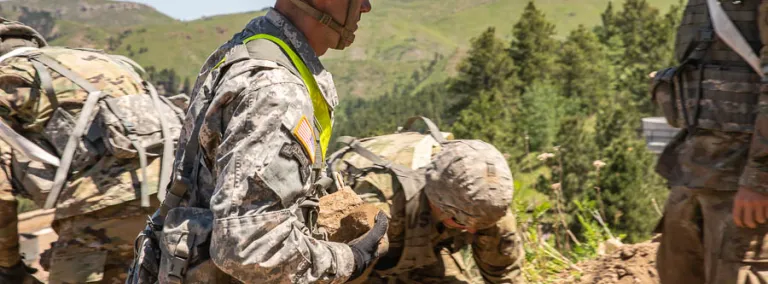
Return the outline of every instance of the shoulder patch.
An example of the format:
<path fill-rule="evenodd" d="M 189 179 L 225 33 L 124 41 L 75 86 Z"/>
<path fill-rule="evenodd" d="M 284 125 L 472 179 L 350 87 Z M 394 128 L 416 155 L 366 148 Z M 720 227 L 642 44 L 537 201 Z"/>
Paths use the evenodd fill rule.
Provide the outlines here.
<path fill-rule="evenodd" d="M 302 115 L 297 124 L 291 131 L 294 136 L 303 147 L 312 164 L 316 163 L 315 162 L 315 141 L 314 132 L 309 121 L 306 116 Z"/>

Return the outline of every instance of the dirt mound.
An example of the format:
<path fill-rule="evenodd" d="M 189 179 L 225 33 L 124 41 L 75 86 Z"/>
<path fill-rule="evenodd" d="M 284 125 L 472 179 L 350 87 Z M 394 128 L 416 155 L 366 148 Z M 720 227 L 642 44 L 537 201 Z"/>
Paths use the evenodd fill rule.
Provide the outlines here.
<path fill-rule="evenodd" d="M 576 264 L 583 271 L 570 270 L 561 274 L 562 283 L 579 284 L 654 284 L 659 283 L 659 277 L 656 268 L 656 254 L 658 247 L 658 243 L 649 242 L 630 245 L 624 245 L 614 252 L 608 255 L 602 256 L 596 259 Z"/>

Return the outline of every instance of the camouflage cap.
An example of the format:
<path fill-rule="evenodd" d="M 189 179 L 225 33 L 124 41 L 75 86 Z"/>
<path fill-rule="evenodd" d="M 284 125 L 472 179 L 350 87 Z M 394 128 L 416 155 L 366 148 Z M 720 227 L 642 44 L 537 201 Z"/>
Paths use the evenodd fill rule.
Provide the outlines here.
<path fill-rule="evenodd" d="M 450 215 L 460 224 L 479 229 L 491 226 L 504 216 L 511 202 L 513 193 L 513 181 L 510 169 L 504 157 L 494 146 L 479 140 L 451 140 L 442 145 L 442 150 L 432 160 L 431 164 L 427 166 L 425 192 L 431 203 L 445 213 Z"/>
<path fill-rule="evenodd" d="M 20 22 L 10 20 L 0 17 L 0 55 L 7 53 L 14 49 L 21 47 L 35 47 L 39 48 L 48 46 L 48 44 L 41 34 L 34 29 Z"/>

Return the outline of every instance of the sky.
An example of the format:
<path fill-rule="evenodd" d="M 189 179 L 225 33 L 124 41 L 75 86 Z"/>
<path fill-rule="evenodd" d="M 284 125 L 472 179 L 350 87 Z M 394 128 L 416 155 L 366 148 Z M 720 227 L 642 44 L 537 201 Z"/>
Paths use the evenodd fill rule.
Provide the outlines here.
<path fill-rule="evenodd" d="M 158 10 L 174 18 L 182 20 L 192 20 L 207 16 L 260 10 L 265 7 L 273 5 L 276 0 L 130 0 L 128 1 L 142 3 L 151 5 Z"/>

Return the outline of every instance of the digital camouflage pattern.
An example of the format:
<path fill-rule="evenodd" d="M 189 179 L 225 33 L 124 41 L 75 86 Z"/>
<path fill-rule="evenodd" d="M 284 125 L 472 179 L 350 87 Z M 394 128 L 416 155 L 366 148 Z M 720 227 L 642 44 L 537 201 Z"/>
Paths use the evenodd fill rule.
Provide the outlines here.
<path fill-rule="evenodd" d="M 365 201 L 376 205 L 390 216 L 390 226 L 387 233 L 390 244 L 389 252 L 378 260 L 374 271 L 364 283 L 414 283 L 472 283 L 468 276 L 468 266 L 464 262 L 460 250 L 468 246 L 472 248 L 474 262 L 487 283 L 522 283 L 521 267 L 524 255 L 516 226 L 516 219 L 509 206 L 512 194 L 512 179 L 506 162 L 501 154 L 488 144 L 478 141 L 451 140 L 446 143 L 447 151 L 430 136 L 412 131 L 361 139 L 361 143 L 365 148 L 390 161 L 412 169 L 424 180 L 430 167 L 435 179 L 445 178 L 449 186 L 434 185 L 429 194 L 420 188 L 416 196 L 407 201 L 405 191 L 400 184 L 388 171 L 376 170 L 357 175 L 355 169 L 363 169 L 374 166 L 372 162 L 357 154 L 351 152 L 330 160 L 344 175 L 345 181 Z M 428 202 L 437 196 L 443 196 L 442 203 L 435 201 L 435 205 L 441 204 L 446 207 L 455 205 L 473 215 L 487 217 L 494 220 L 485 226 L 474 234 L 446 227 L 432 215 Z M 481 202 L 485 199 L 487 207 L 501 210 L 489 210 L 490 216 L 474 213 L 483 210 L 484 206 L 474 206 L 473 200 L 460 205 L 461 201 L 474 196 Z M 430 257 L 417 257 L 414 263 L 401 263 L 406 248 L 410 255 L 433 255 Z M 468 182 L 471 194 L 458 193 L 455 185 L 464 181 Z M 480 178 L 499 185 L 493 190 L 481 185 Z M 420 236 L 425 230 L 427 235 L 424 242 L 409 240 Z M 489 162 L 497 169 L 489 180 Z M 498 191 L 498 201 L 489 201 L 494 196 L 487 191 Z M 408 218 L 417 218 L 416 224 L 409 225 Z M 468 209 L 466 204 L 473 204 L 474 208 Z M 466 163 L 476 158 L 475 163 Z M 452 137 L 449 132 L 442 135 Z M 412 230 L 423 230 L 417 234 Z"/>
<path fill-rule="evenodd" d="M 337 106 L 338 100 L 331 74 L 325 69 L 301 32 L 276 10 L 270 9 L 265 16 L 254 19 L 240 32 L 211 55 L 204 65 L 195 86 L 179 143 L 185 146 L 190 139 L 199 139 L 200 149 L 199 168 L 189 192 L 182 205 L 204 208 L 209 208 L 213 212 L 214 220 L 210 249 L 211 258 L 219 269 L 240 281 L 247 283 L 306 283 L 311 282 L 342 283 L 352 274 L 354 266 L 352 251 L 346 244 L 323 241 L 311 237 L 307 228 L 296 213 L 298 200 L 306 195 L 312 182 L 307 174 L 310 169 L 309 157 L 291 131 L 302 117 L 313 118 L 313 108 L 307 89 L 300 78 L 274 62 L 247 58 L 235 58 L 234 47 L 255 34 L 268 34 L 279 38 L 291 45 L 313 74 L 330 108 Z M 197 137 L 189 137 L 198 118 L 197 113 L 203 115 L 200 133 Z M 176 156 L 177 164 L 187 154 L 182 146 Z"/>
<path fill-rule="evenodd" d="M 461 224 L 475 228 L 486 228 L 491 226 L 504 216 L 509 209 L 513 193 L 513 183 L 511 171 L 504 157 L 493 145 L 477 140 L 455 140 L 444 143 L 440 152 L 433 158 L 433 162 L 427 167 L 425 191 L 430 201 L 442 211 L 453 217 Z"/>
<path fill-rule="evenodd" d="M 113 212 L 135 202 L 142 178 L 138 160 L 120 160 L 101 152 L 96 155 L 86 157 L 78 166 L 71 168 L 74 172 L 61 194 L 56 208 L 54 226 L 60 239 L 53 245 L 57 255 L 67 255 L 73 241 L 82 236 L 83 230 L 103 228 L 107 224 L 120 224 L 120 231 L 113 234 L 108 230 L 102 237 L 101 242 L 116 244 L 125 241 L 131 243 L 135 233 L 143 228 L 142 222 L 127 222 L 131 218 L 146 219 L 138 215 L 129 218 L 125 216 L 105 217 L 106 212 Z M 35 69 L 28 59 L 15 56 L 0 64 L 0 119 L 30 140 L 51 153 L 55 153 L 64 146 L 57 145 L 59 140 L 51 139 L 50 128 L 59 121 L 51 121 L 54 113 L 45 90 L 39 85 Z M 54 47 L 48 47 L 45 52 L 95 86 L 115 97 L 146 92 L 142 85 L 134 79 L 137 71 L 101 52 Z M 21 195 L 29 198 L 42 207 L 55 175 L 56 167 L 29 160 L 0 140 L 0 202 L 2 207 L 15 208 L 14 195 Z M 50 72 L 56 97 L 63 111 L 54 112 L 73 116 L 77 114 L 85 101 L 87 93 L 68 79 L 55 72 Z M 0 219 L 0 265 L 5 266 L 18 259 L 18 239 L 11 236 L 18 233 L 16 226 L 17 218 L 16 214 L 1 214 Z M 124 247 L 95 245 L 101 253 L 107 253 L 109 258 L 91 260 L 96 262 L 103 260 L 110 264 L 122 263 L 129 264 L 132 256 L 124 253 Z M 150 191 L 154 195 L 158 184 L 160 159 L 150 158 L 148 167 Z M 78 230 L 68 230 L 66 224 L 77 224 Z M 59 262 L 50 268 L 54 271 L 61 271 Z M 92 248 L 97 242 L 82 243 Z M 127 232 L 132 232 L 129 239 L 124 239 Z M 151 212 L 144 211 L 143 216 Z"/>

